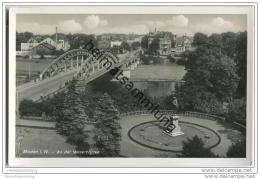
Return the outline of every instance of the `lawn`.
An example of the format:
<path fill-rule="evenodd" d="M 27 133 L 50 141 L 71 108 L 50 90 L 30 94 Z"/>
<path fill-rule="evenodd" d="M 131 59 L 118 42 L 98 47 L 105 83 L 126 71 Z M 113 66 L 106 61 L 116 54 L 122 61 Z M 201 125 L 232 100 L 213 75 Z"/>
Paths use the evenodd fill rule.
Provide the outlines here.
<path fill-rule="evenodd" d="M 29 127 L 16 127 L 16 156 L 19 157 L 77 157 L 76 155 L 71 152 L 75 150 L 75 146 L 66 143 L 66 137 L 60 135 L 56 133 L 56 130 L 50 129 L 31 128 Z"/>

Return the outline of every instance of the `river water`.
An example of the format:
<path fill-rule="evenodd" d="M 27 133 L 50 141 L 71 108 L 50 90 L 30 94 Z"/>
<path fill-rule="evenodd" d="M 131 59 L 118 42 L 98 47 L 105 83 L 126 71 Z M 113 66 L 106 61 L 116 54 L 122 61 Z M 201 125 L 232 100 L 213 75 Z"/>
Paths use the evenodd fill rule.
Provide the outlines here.
<path fill-rule="evenodd" d="M 157 97 L 168 96 L 174 93 L 175 89 L 175 86 L 176 82 L 174 81 L 157 81 L 159 82 L 153 81 L 133 81 L 134 85 L 134 87 L 138 89 L 146 92 L 149 96 L 153 97 Z"/>
<path fill-rule="evenodd" d="M 181 82 L 186 72 L 185 68 L 186 67 L 175 64 L 170 63 L 166 64 L 162 64 L 144 65 L 139 65 L 135 70 L 131 71 L 130 80 L 134 83 L 135 87 L 143 91 L 147 92 L 149 96 L 154 97 L 168 96 L 169 95 L 174 94 L 176 82 L 177 83 Z"/>

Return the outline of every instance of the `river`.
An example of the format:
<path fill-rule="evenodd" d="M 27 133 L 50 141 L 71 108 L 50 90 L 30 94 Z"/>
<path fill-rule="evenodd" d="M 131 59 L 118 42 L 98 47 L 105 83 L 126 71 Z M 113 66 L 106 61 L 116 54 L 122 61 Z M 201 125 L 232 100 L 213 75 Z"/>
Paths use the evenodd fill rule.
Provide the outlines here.
<path fill-rule="evenodd" d="M 139 65 L 135 70 L 131 71 L 130 80 L 134 83 L 135 87 L 143 91 L 147 92 L 149 96 L 154 97 L 158 97 L 171 95 L 175 91 L 175 87 L 176 83 L 182 82 L 183 76 L 184 76 L 186 72 L 185 67 L 180 65 L 169 63 L 170 64 L 165 64 L 143 65 Z"/>

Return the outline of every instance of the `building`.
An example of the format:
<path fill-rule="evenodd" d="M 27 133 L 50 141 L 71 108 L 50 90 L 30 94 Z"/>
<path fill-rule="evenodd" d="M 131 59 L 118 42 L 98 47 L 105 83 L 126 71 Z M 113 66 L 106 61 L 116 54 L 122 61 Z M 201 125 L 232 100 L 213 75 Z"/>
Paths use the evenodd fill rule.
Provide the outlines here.
<path fill-rule="evenodd" d="M 56 47 L 58 43 L 55 41 L 56 40 L 49 37 L 47 38 L 46 38 L 39 43 L 39 44 L 43 43 L 47 43 L 55 47 Z"/>
<path fill-rule="evenodd" d="M 160 38 L 159 41 L 159 54 L 162 55 L 167 55 L 171 54 L 171 39 L 166 37 L 162 38 Z"/>
<path fill-rule="evenodd" d="M 52 45 L 47 42 L 42 42 L 44 43 L 40 43 L 36 46 L 31 49 L 32 55 L 34 57 L 53 57 L 53 53 L 55 52 L 56 48 L 56 47 Z"/>
<path fill-rule="evenodd" d="M 158 51 L 159 55 L 167 56 L 167 55 L 171 54 L 172 42 L 173 37 L 175 37 L 172 33 L 168 32 L 155 32 L 157 31 L 149 33 L 148 42 L 148 48 L 155 39 L 158 39 L 159 47 L 157 51 Z"/>
<path fill-rule="evenodd" d="M 67 39 L 65 38 L 67 37 L 58 37 L 58 38 L 55 48 L 56 46 L 56 50 L 61 50 L 66 51 L 70 49 L 70 45 Z"/>
<path fill-rule="evenodd" d="M 97 40 L 100 41 L 106 40 L 111 41 L 122 41 L 127 40 L 128 35 L 126 34 L 119 34 L 110 33 L 106 34 L 102 34 L 97 36 Z"/>
<path fill-rule="evenodd" d="M 117 41 L 119 40 L 115 41 L 111 41 L 110 44 L 111 49 L 113 46 L 120 46 L 122 43 L 122 41 Z"/>
<path fill-rule="evenodd" d="M 25 52 L 30 50 L 34 47 L 38 45 L 40 43 L 36 40 L 37 39 L 33 37 L 31 38 L 25 43 L 21 43 L 21 51 L 24 51 Z"/>
<path fill-rule="evenodd" d="M 184 35 L 185 36 L 178 37 L 176 38 L 175 51 L 177 53 L 181 53 L 187 51 L 192 50 L 192 37 L 191 37 Z"/>
<path fill-rule="evenodd" d="M 26 43 L 21 43 L 21 51 L 17 51 L 16 54 L 16 55 L 25 56 L 29 55 L 33 48 L 41 44 L 46 44 L 46 43 L 56 48 L 54 49 L 57 50 L 61 50 L 65 51 L 69 50 L 70 46 L 69 42 L 68 41 L 65 36 L 65 35 L 57 33 L 57 27 L 56 29 L 56 33 L 53 35 L 44 39 L 43 39 L 38 36 L 30 38 Z"/>
<path fill-rule="evenodd" d="M 141 43 L 141 38 L 133 38 L 135 39 L 126 40 L 126 41 L 131 47 L 132 43 L 137 42 Z"/>

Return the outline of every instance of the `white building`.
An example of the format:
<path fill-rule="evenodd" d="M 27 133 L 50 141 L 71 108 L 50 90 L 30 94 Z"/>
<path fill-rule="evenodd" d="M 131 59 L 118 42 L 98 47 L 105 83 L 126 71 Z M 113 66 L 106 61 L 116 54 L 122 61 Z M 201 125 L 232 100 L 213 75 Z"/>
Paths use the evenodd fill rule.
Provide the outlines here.
<path fill-rule="evenodd" d="M 110 44 L 111 49 L 113 46 L 120 46 L 122 43 L 122 41 L 111 41 Z"/>
<path fill-rule="evenodd" d="M 21 43 L 21 51 L 25 52 L 30 50 L 34 47 L 38 45 L 39 43 L 37 40 L 32 37 L 33 38 L 31 38 L 25 43 Z"/>
<path fill-rule="evenodd" d="M 54 42 L 56 41 L 49 37 L 45 39 L 40 42 L 41 43 L 47 43 L 55 47 L 57 47 L 57 44 L 59 43 Z"/>
<path fill-rule="evenodd" d="M 61 49 L 65 51 L 69 50 L 70 46 L 69 42 L 67 40 L 63 39 L 59 39 L 57 44 L 56 47 L 57 50 L 61 50 Z"/>

